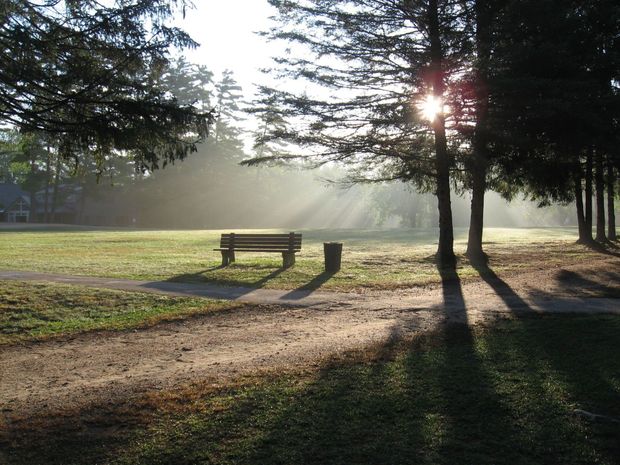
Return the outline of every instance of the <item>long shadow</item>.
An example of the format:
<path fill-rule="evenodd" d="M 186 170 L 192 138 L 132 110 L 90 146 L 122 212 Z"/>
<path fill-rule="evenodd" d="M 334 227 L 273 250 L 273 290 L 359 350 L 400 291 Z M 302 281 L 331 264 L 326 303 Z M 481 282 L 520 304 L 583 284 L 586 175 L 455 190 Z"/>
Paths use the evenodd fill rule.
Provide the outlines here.
<path fill-rule="evenodd" d="M 325 364 L 313 378 L 284 376 L 276 379 L 267 378 L 265 386 L 255 383 L 221 392 L 212 400 L 209 390 L 195 402 L 197 409 L 192 409 L 183 394 L 171 397 L 170 404 L 179 404 L 181 411 L 156 417 L 152 426 L 150 417 L 126 416 L 133 411 L 124 406 L 113 412 L 107 403 L 62 415 L 58 425 L 45 426 L 44 432 L 34 435 L 28 430 L 13 430 L 0 444 L 17 465 L 52 465 L 104 463 L 114 460 L 124 463 L 187 465 L 198 463 L 294 464 L 398 464 L 555 465 L 559 463 L 617 463 L 617 455 L 596 455 L 594 461 L 589 451 L 600 452 L 596 437 L 586 436 L 580 428 L 575 435 L 567 434 L 566 424 L 571 421 L 552 400 L 547 389 L 549 370 L 544 363 L 565 358 L 565 350 L 556 346 L 540 364 L 536 359 L 542 355 L 537 345 L 531 345 L 530 325 L 513 332 L 501 331 L 489 337 L 471 339 L 472 332 L 464 324 L 453 324 L 431 335 L 423 335 L 400 350 L 391 350 L 390 344 L 398 340 L 397 335 L 369 355 L 371 363 L 338 361 Z M 614 332 L 602 322 L 592 328 L 592 339 L 599 333 L 609 337 Z M 541 339 L 552 338 L 548 345 L 553 349 L 553 325 L 547 323 Z M 585 352 L 573 371 L 587 364 L 590 353 Z M 573 448 L 570 441 L 576 437 L 588 450 Z M 614 432 L 603 439 L 613 446 Z M 580 390 L 585 392 L 593 386 L 588 384 Z"/>
<path fill-rule="evenodd" d="M 495 292 L 505 303 L 513 313 L 525 311 L 533 311 L 527 302 L 523 299 L 486 264 L 471 264 L 480 276 Z"/>
<path fill-rule="evenodd" d="M 557 382 L 558 377 L 567 386 L 566 390 L 574 395 L 571 404 L 587 410 L 601 408 L 600 406 L 620 405 L 620 395 L 609 374 L 601 371 L 598 366 L 605 366 L 607 362 L 594 360 L 583 355 L 596 351 L 588 349 L 601 343 L 600 334 L 606 333 L 604 319 L 613 317 L 597 317 L 602 320 L 585 320 L 589 324 L 584 327 L 582 323 L 586 317 L 579 315 L 555 315 L 550 317 L 541 315 L 540 319 L 551 318 L 559 324 L 573 325 L 577 330 L 572 339 L 567 341 L 563 331 L 560 335 L 547 331 L 532 331 L 535 336 L 527 339 L 528 345 L 514 347 L 517 351 L 528 355 L 530 369 L 538 372 L 540 377 L 540 386 L 532 386 L 536 391 L 540 402 L 548 404 L 550 410 L 555 410 L 556 416 L 562 413 L 566 414 L 566 407 L 559 402 L 556 393 L 547 391 L 543 388 L 550 381 Z M 544 323 L 530 318 L 528 324 L 521 318 L 524 316 L 534 317 L 537 313 L 503 280 L 489 266 L 477 266 L 476 268 L 481 277 L 495 292 L 501 298 L 512 314 L 528 327 Z M 590 288 L 601 285 L 569 271 L 562 271 L 558 280 L 586 288 Z M 536 303 L 544 311 L 545 305 L 552 305 L 554 294 L 537 292 L 537 296 L 542 298 Z M 567 417 L 553 420 L 558 422 L 558 431 L 567 425 Z M 597 429 L 591 429 L 590 434 L 598 441 Z M 615 443 L 620 445 L 620 431 L 613 433 L 619 440 Z M 620 410 L 616 410 L 605 414 L 620 415 Z M 605 445 L 601 447 L 609 453 L 609 447 Z M 611 455 L 620 451 L 619 445 Z M 620 338 L 616 336 L 620 345 Z M 550 441 L 554 438 L 545 438 Z"/>
<path fill-rule="evenodd" d="M 468 324 L 467 311 L 460 278 L 456 270 L 445 268 L 438 268 L 442 283 L 443 304 L 446 318 L 450 321 Z"/>
<path fill-rule="evenodd" d="M 522 316 L 525 314 L 535 315 L 537 312 L 487 265 L 473 265 L 480 276 L 494 291 L 502 300 L 513 315 L 518 316 Z M 583 277 L 576 273 L 566 270 L 561 270 L 558 276 L 558 282 L 567 288 L 577 293 L 587 290 L 605 294 L 603 296 L 617 297 L 619 292 L 618 288 L 604 285 Z M 533 291 L 529 293 L 537 299 L 537 305 L 543 309 L 547 306 L 552 309 L 554 295 L 539 291 Z M 619 274 L 613 274 L 609 275 L 612 279 L 618 279 Z"/>
<path fill-rule="evenodd" d="M 497 392 L 495 383 L 489 372 L 488 362 L 476 346 L 476 340 L 470 323 L 460 278 L 456 270 L 439 268 L 442 284 L 443 302 L 447 325 L 444 330 L 444 339 L 447 343 L 434 374 L 436 384 L 443 392 L 441 408 L 448 420 L 444 426 L 447 439 L 439 450 L 444 460 L 453 461 L 464 453 L 471 452 L 478 463 L 495 463 L 495 457 L 477 456 L 475 443 L 498 436 L 502 438 L 501 444 L 495 446 L 498 456 L 508 455 L 511 448 L 513 455 L 517 450 L 517 456 L 524 455 L 525 451 L 519 450 L 524 441 L 511 419 L 510 412 L 503 403 L 501 395 Z M 487 422 L 477 420 L 489 416 L 489 412 L 493 412 L 493 421 Z"/>
<path fill-rule="evenodd" d="M 373 362 L 369 365 L 348 365 L 345 361 L 326 365 L 313 382 L 288 397 L 290 401 L 268 422 L 262 423 L 266 429 L 247 450 L 242 463 L 274 463 L 325 464 L 357 463 L 361 464 L 416 463 L 497 463 L 496 457 L 509 453 L 519 435 L 476 349 L 473 334 L 467 323 L 467 311 L 459 277 L 454 271 L 441 270 L 446 318 L 449 323 L 432 336 L 423 336 L 404 350 L 397 347 L 401 339 L 399 323 L 395 324 L 385 342 L 371 349 Z"/>
<path fill-rule="evenodd" d="M 563 287 L 563 290 L 573 293 L 582 294 L 586 293 L 590 294 L 594 293 L 597 297 L 620 297 L 620 273 L 607 271 L 599 274 L 609 281 L 619 283 L 615 286 L 601 283 L 592 279 L 587 278 L 578 273 L 568 270 L 561 270 L 558 274 L 557 279 L 558 283 Z"/>
<path fill-rule="evenodd" d="M 333 272 L 325 271 L 315 277 L 307 283 L 291 291 L 283 296 L 282 299 L 287 300 L 299 300 L 309 296 L 310 295 L 333 277 L 337 272 Z"/>
<path fill-rule="evenodd" d="M 268 282 L 278 276 L 288 268 L 279 268 L 258 280 L 251 283 L 247 286 L 228 286 L 224 284 L 211 283 L 202 281 L 198 279 L 199 275 L 211 269 L 201 271 L 194 274 L 176 276 L 164 281 L 155 281 L 142 284 L 143 288 L 154 289 L 170 292 L 217 299 L 235 300 L 263 287 Z M 194 280 L 182 278 L 190 276 L 195 278 Z"/>
<path fill-rule="evenodd" d="M 620 257 L 620 253 L 609 249 L 609 247 L 616 249 L 620 248 L 616 244 L 610 241 L 603 243 L 592 241 L 593 242 L 581 243 L 586 247 L 596 252 L 616 257 Z"/>
<path fill-rule="evenodd" d="M 186 273 L 173 276 L 165 280 L 165 282 L 185 282 L 200 283 L 205 282 L 203 274 L 209 272 L 220 270 L 226 267 L 222 265 L 212 267 L 208 268 L 192 273 Z"/>
<path fill-rule="evenodd" d="M 339 360 L 324 364 L 318 371 L 299 378 L 285 374 L 278 379 L 266 378 L 265 387 L 251 381 L 247 387 L 224 392 L 211 403 L 208 393 L 189 414 L 169 415 L 138 437 L 122 430 L 103 438 L 95 429 L 111 423 L 93 418 L 82 434 L 79 423 L 65 434 L 33 440 L 22 435 L 22 442 L 0 444 L 23 455 L 17 464 L 67 464 L 67 457 L 79 457 L 70 463 L 103 463 L 105 458 L 131 456 L 133 447 L 140 450 L 136 463 L 187 465 L 197 463 L 300 464 L 445 464 L 510 465 L 574 463 L 618 463 L 613 431 L 601 439 L 612 446 L 601 446 L 586 427 L 572 429 L 563 403 L 556 399 L 566 396 L 562 389 L 578 396 L 597 396 L 596 401 L 613 406 L 614 391 L 602 384 L 605 380 L 590 359 L 592 352 L 569 346 L 573 333 L 564 331 L 563 336 L 555 338 L 553 320 L 547 320 L 542 332 L 532 320 L 514 321 L 512 326 L 480 337 L 467 323 L 467 309 L 459 277 L 454 271 L 441 271 L 446 315 L 459 324 L 448 324 L 429 335 L 422 335 L 399 350 L 399 325 L 394 326 L 385 343 L 361 353 L 369 362 Z M 602 337 L 614 337 L 614 330 L 601 321 L 588 328 L 587 340 L 579 333 L 587 331 L 574 323 L 574 337 L 593 345 Z M 492 272 L 485 276 L 507 297 L 509 286 Z M 104 405 L 73 413 L 81 421 L 108 405 Z M 112 425 L 126 423 L 122 408 Z M 582 446 L 571 448 L 573 439 L 581 441 Z M 567 381 L 563 384 L 554 383 L 558 375 Z M 597 356 L 614 357 L 597 351 Z M 612 371 L 620 362 L 608 365 Z"/>

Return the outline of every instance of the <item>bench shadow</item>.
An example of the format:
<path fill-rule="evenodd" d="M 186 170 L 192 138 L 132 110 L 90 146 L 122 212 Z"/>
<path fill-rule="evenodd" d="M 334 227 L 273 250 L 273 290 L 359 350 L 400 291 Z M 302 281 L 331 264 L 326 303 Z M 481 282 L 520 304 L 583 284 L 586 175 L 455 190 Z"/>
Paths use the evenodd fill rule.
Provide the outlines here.
<path fill-rule="evenodd" d="M 202 275 L 205 273 L 214 271 L 219 270 L 226 267 L 222 265 L 219 265 L 208 268 L 192 273 L 187 273 L 176 275 L 165 280 L 165 282 L 191 282 L 195 283 L 200 282 L 205 282 Z"/>
<path fill-rule="evenodd" d="M 166 280 L 150 282 L 142 284 L 142 287 L 177 294 L 185 294 L 189 296 L 231 300 L 235 300 L 263 287 L 268 282 L 278 276 L 288 269 L 283 267 L 277 269 L 265 276 L 245 286 L 240 286 L 233 283 L 205 281 L 201 275 L 205 272 L 220 268 L 222 267 L 215 267 L 194 273 L 177 275 Z"/>
<path fill-rule="evenodd" d="M 322 286 L 334 276 L 337 272 L 324 271 L 305 284 L 289 292 L 282 297 L 283 300 L 299 300 L 309 296 L 310 295 Z"/>

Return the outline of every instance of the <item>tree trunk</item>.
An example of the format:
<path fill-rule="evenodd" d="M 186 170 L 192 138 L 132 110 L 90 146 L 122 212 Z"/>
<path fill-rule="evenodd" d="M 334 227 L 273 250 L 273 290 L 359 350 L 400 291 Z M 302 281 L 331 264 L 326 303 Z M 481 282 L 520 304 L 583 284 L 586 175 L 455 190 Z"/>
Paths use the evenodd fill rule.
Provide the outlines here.
<path fill-rule="evenodd" d="M 35 223 L 37 219 L 36 217 L 37 213 L 37 201 L 36 197 L 37 187 L 36 183 L 37 173 L 37 167 L 34 155 L 30 160 L 31 177 L 32 181 L 29 187 L 30 205 L 28 221 L 30 223 Z"/>
<path fill-rule="evenodd" d="M 482 243 L 484 211 L 484 198 L 486 190 L 486 166 L 479 166 L 471 173 L 472 179 L 472 188 L 471 211 L 468 240 L 467 249 L 467 255 L 472 262 L 477 263 L 482 263 L 486 262 L 486 255 L 483 250 Z"/>
<path fill-rule="evenodd" d="M 436 194 L 438 203 L 439 221 L 439 241 L 437 253 L 437 261 L 439 266 L 443 268 L 456 268 L 456 258 L 454 254 L 453 245 L 454 240 L 450 193 L 450 161 L 448 153 L 445 126 L 445 118 L 442 111 L 434 117 L 432 126 L 434 134 L 436 158 L 435 162 L 436 176 Z M 430 0 L 428 4 L 428 10 L 431 68 L 431 83 L 434 98 L 443 103 L 444 86 L 445 86 L 442 66 L 443 62 L 443 52 L 441 44 L 437 0 Z"/>
<path fill-rule="evenodd" d="M 607 242 L 606 234 L 605 227 L 606 229 L 605 212 L 605 195 L 604 191 L 605 187 L 604 178 L 604 169 L 603 156 L 601 150 L 596 150 L 595 159 L 596 168 L 595 173 L 596 195 L 596 211 L 597 215 L 596 220 L 596 240 L 600 242 Z"/>
<path fill-rule="evenodd" d="M 592 228 L 593 224 L 592 220 L 593 216 L 592 196 L 593 192 L 592 186 L 593 174 L 593 153 L 592 149 L 588 149 L 586 161 L 585 188 L 585 214 L 586 238 L 588 242 L 593 242 L 592 233 Z"/>
<path fill-rule="evenodd" d="M 581 167 L 579 167 L 574 176 L 574 180 L 575 200 L 577 213 L 578 229 L 579 234 L 578 243 L 587 243 L 588 241 L 586 224 L 584 214 L 583 192 L 582 187 L 582 174 Z"/>
<path fill-rule="evenodd" d="M 44 223 L 49 223 L 49 191 L 51 172 L 51 150 L 48 144 L 46 158 L 45 182 L 44 203 Z"/>
<path fill-rule="evenodd" d="M 78 220 L 79 224 L 85 224 L 84 218 L 86 194 L 84 184 L 82 187 L 79 203 L 79 205 Z"/>
<path fill-rule="evenodd" d="M 59 182 L 61 165 L 61 159 L 60 154 L 57 154 L 57 158 L 56 163 L 54 180 L 52 196 L 52 201 L 51 220 L 54 224 L 56 221 L 56 212 Z"/>
<path fill-rule="evenodd" d="M 490 57 L 490 39 L 489 34 L 491 15 L 488 2 L 477 0 L 475 4 L 476 32 L 476 54 L 475 69 L 477 73 L 476 94 L 476 126 L 474 131 L 471 170 L 472 188 L 471 211 L 467 251 L 470 261 L 477 263 L 486 263 L 487 258 L 482 245 L 484 222 L 484 198 L 487 186 L 486 179 L 489 161 L 487 128 L 488 116 L 489 94 L 487 85 L 488 77 L 488 65 Z"/>
<path fill-rule="evenodd" d="M 608 220 L 608 239 L 611 241 L 616 241 L 617 237 L 615 221 L 615 189 L 614 191 L 615 177 L 614 168 L 610 160 L 608 164 L 607 189 Z"/>

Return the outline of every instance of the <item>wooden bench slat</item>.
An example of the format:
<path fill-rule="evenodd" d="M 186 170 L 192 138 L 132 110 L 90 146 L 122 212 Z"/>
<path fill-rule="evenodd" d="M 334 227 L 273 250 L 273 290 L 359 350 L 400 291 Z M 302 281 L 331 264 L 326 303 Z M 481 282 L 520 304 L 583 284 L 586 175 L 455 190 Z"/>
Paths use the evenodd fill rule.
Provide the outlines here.
<path fill-rule="evenodd" d="M 234 239 L 237 240 L 247 240 L 268 241 L 287 241 L 290 239 L 288 238 L 255 238 L 239 237 L 235 236 Z M 222 240 L 230 240 L 231 238 L 232 237 L 228 237 L 226 238 L 222 238 Z M 299 241 L 302 239 L 300 238 L 293 238 L 293 240 Z"/>
<path fill-rule="evenodd" d="M 254 249 L 250 248 L 248 249 L 242 248 L 244 249 L 236 249 L 235 247 L 234 251 L 237 252 L 237 251 L 242 252 L 251 252 L 278 253 L 287 253 L 291 252 L 293 253 L 297 253 L 301 250 L 277 249 L 272 249 L 268 250 L 262 249 Z M 214 251 L 226 251 L 231 250 L 226 248 L 221 248 L 219 249 L 214 249 Z"/>
<path fill-rule="evenodd" d="M 267 243 L 265 244 L 274 243 L 289 243 L 289 240 L 277 239 L 268 239 L 246 238 L 241 238 L 235 237 L 234 240 L 235 243 L 242 243 L 246 242 L 259 243 Z M 229 238 L 227 239 L 222 239 L 221 242 L 229 242 L 234 239 Z M 295 239 L 291 242 L 297 243 L 301 243 L 301 239 Z"/>
<path fill-rule="evenodd" d="M 263 243 L 267 244 L 274 243 L 287 243 L 292 242 L 288 240 L 276 239 L 267 239 L 243 238 L 239 238 L 235 237 L 235 238 L 226 239 L 222 239 L 221 242 L 225 242 L 227 243 L 232 241 L 235 243 Z M 301 239 L 291 241 L 294 243 L 302 243 Z"/>
<path fill-rule="evenodd" d="M 235 252 L 265 252 L 282 253 L 285 268 L 295 263 L 295 254 L 301 251 L 302 239 L 302 234 L 298 233 L 258 234 L 259 233 L 250 234 L 222 233 L 220 241 L 220 248 L 214 250 L 222 252 L 222 262 L 223 266 L 227 265 L 230 261 L 235 261 Z"/>
<path fill-rule="evenodd" d="M 259 234 L 235 234 L 235 237 L 261 238 L 288 238 L 290 234 L 267 234 L 263 235 Z M 230 234 L 225 234 L 225 233 L 221 235 L 223 238 L 227 238 L 231 236 Z M 293 237 L 297 238 L 301 238 L 303 236 L 300 234 L 294 234 Z"/>
<path fill-rule="evenodd" d="M 254 247 L 258 248 L 262 247 L 267 248 L 300 248 L 302 244 L 292 244 L 282 243 L 278 244 L 272 243 L 273 244 L 255 243 L 235 243 L 231 247 L 237 248 L 246 247 Z M 219 244 L 221 248 L 230 248 L 232 243 L 224 243 Z"/>
<path fill-rule="evenodd" d="M 288 244 L 274 245 L 267 245 L 267 246 L 260 244 L 244 244 L 242 245 L 236 244 L 232 247 L 236 250 L 247 249 L 266 249 L 264 250 L 282 249 L 287 250 L 291 248 Z M 227 243 L 220 246 L 220 249 L 230 249 Z M 292 249 L 297 250 L 301 249 L 301 246 L 293 246 Z"/>

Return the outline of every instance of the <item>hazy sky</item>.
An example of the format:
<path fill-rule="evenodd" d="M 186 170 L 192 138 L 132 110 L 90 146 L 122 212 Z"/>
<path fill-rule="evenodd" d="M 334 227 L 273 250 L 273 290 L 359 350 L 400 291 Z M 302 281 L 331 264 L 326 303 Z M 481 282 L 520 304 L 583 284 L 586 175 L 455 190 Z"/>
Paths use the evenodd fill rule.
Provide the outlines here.
<path fill-rule="evenodd" d="M 266 79 L 258 70 L 262 67 L 270 66 L 270 58 L 277 49 L 253 32 L 268 29 L 270 22 L 268 18 L 276 11 L 264 0 L 195 0 L 195 9 L 189 11 L 185 19 L 179 21 L 179 25 L 202 45 L 197 49 L 185 53 L 190 61 L 205 65 L 216 74 L 216 78 L 226 68 L 233 70 L 238 81 L 244 87 L 244 94 L 249 98 L 252 91 L 252 84 Z"/>

